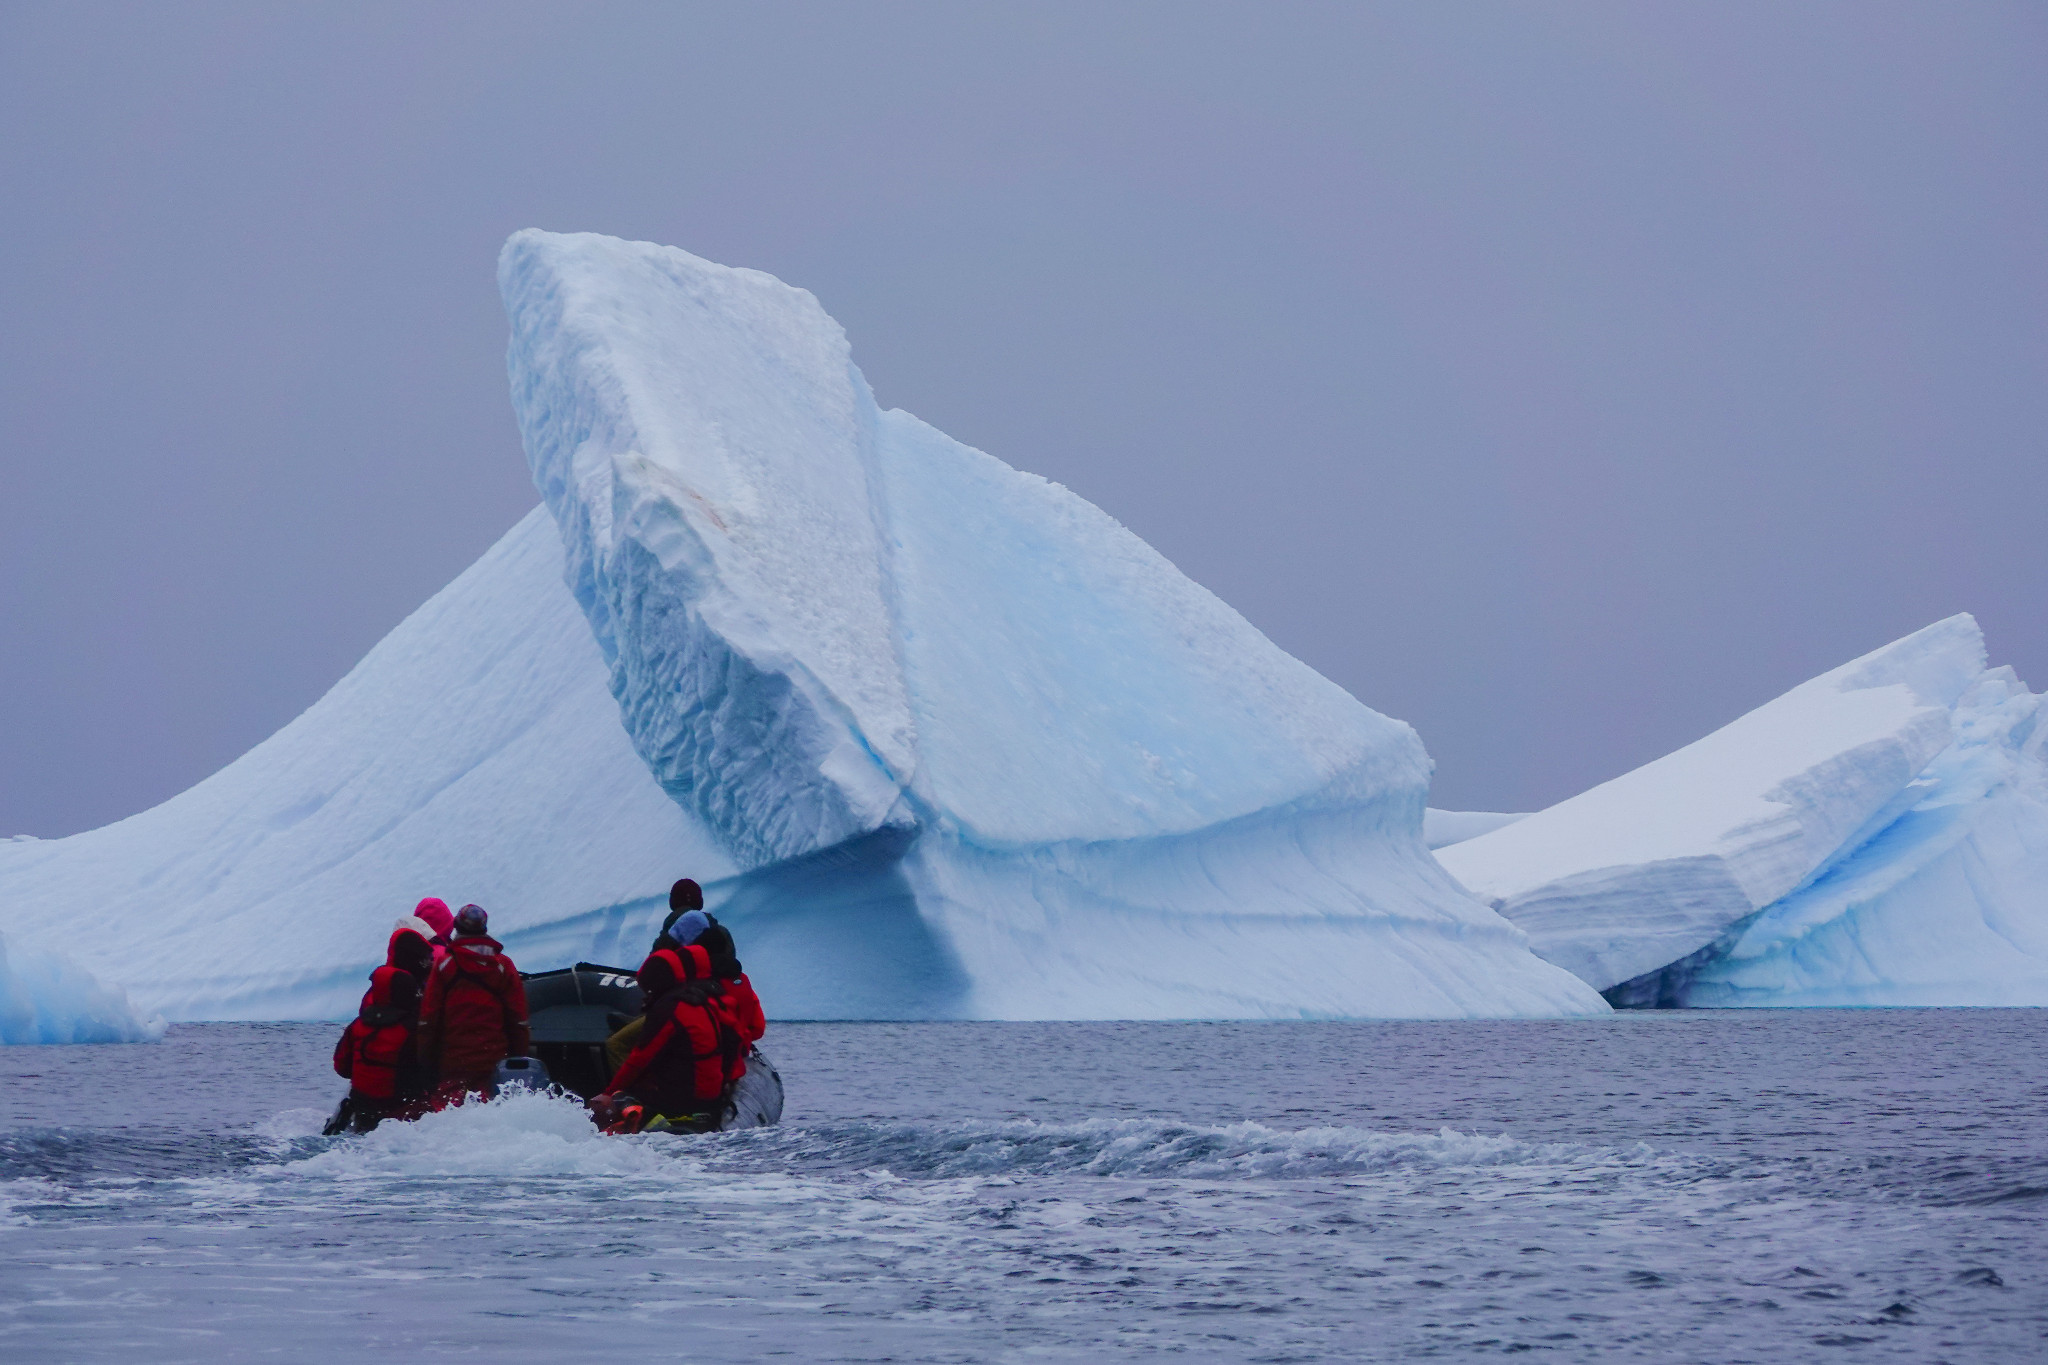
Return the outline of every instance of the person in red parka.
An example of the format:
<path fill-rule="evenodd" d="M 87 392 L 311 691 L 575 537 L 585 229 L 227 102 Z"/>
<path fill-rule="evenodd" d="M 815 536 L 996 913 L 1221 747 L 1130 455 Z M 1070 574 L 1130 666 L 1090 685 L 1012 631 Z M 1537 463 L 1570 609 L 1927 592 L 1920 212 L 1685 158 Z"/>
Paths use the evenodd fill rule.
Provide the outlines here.
<path fill-rule="evenodd" d="M 375 969 L 358 1014 L 339 1039 L 332 1062 L 336 1073 L 352 1082 L 347 1104 L 338 1121 L 357 1132 L 368 1132 L 386 1118 L 406 1115 L 426 1088 L 416 1053 L 415 1035 L 419 1016 L 419 981 L 428 974 L 433 954 L 425 937 L 403 923 L 389 937 L 386 964 Z"/>
<path fill-rule="evenodd" d="M 693 945 L 654 951 L 641 966 L 638 977 L 645 998 L 642 1040 L 619 1067 L 606 1091 L 593 1099 L 592 1107 L 611 1130 L 633 1131 L 645 1126 L 691 1126 L 718 1108 L 745 1044 L 722 1002 L 723 985 L 711 975 L 710 957 L 702 947 Z"/>
<path fill-rule="evenodd" d="M 508 1056 L 525 1056 L 531 1047 L 526 995 L 516 967 L 498 942 L 488 936 L 486 911 L 473 904 L 462 907 L 453 921 L 455 933 L 448 955 L 436 963 L 428 979 L 418 1030 L 420 1059 L 440 1083 L 441 1089 L 456 1094 L 489 1089 L 498 1063 Z"/>
<path fill-rule="evenodd" d="M 742 968 L 730 931 L 713 917 L 695 942 L 709 955 L 712 976 L 721 982 L 726 1009 L 746 1044 L 758 1042 L 765 1032 L 766 1020 L 759 998 Z M 739 1074 L 744 1074 L 744 1057 L 742 1057 Z"/>

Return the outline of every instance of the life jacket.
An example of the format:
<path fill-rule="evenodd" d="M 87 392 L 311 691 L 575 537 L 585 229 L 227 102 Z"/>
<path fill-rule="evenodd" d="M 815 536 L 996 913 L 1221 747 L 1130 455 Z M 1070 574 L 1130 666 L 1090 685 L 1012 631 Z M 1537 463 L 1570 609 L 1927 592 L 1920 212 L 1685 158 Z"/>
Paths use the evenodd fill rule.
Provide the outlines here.
<path fill-rule="evenodd" d="M 431 972 L 421 1013 L 420 1044 L 422 1057 L 442 1079 L 479 1084 L 486 1082 L 498 1062 L 509 1055 L 525 1055 L 530 1047 L 527 1004 L 523 985 L 515 967 L 496 941 L 484 936 L 457 937 L 448 956 L 438 961 Z"/>
<path fill-rule="evenodd" d="M 728 1085 L 744 1072 L 745 1041 L 723 1002 L 724 985 L 710 976 L 709 958 L 702 948 L 658 949 L 641 968 L 642 986 L 665 975 L 673 983 L 647 1001 L 641 1042 L 616 1071 L 607 1094 L 630 1093 L 659 1114 L 682 1115 L 712 1109 L 723 1099 Z M 666 972 L 649 972 L 657 961 Z"/>
<path fill-rule="evenodd" d="M 388 964 L 375 969 L 356 1018 L 346 1029 L 336 1047 L 333 1062 L 336 1073 L 350 1080 L 353 1095 L 389 1104 L 417 1092 L 419 1085 L 414 1039 L 420 1004 L 416 980 L 409 972 Z"/>

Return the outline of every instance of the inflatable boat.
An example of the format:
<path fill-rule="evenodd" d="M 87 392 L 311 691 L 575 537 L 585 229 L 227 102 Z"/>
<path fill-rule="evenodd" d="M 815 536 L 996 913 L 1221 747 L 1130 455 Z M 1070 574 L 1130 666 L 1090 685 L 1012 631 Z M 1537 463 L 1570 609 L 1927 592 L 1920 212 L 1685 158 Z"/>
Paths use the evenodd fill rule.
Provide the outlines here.
<path fill-rule="evenodd" d="M 641 1012 L 644 998 L 633 971 L 580 961 L 572 967 L 522 975 L 527 997 L 533 1056 L 508 1058 L 499 1064 L 491 1089 L 494 1094 L 513 1088 L 542 1089 L 558 1087 L 586 1100 L 604 1090 L 614 1069 L 605 1049 L 609 1037 Z M 749 1047 L 745 1071 L 714 1116 L 688 1131 L 719 1131 L 773 1125 L 780 1121 L 784 1099 L 783 1083 L 773 1064 L 756 1048 Z M 378 1118 L 354 1115 L 348 1095 L 322 1131 L 328 1135 L 374 1128 Z"/>

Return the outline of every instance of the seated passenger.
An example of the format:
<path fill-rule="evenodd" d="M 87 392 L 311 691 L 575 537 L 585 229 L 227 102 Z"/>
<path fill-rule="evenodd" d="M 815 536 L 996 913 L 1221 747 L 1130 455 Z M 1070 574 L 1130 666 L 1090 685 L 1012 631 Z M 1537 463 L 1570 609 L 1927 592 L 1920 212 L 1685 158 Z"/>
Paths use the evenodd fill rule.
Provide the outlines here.
<path fill-rule="evenodd" d="M 701 908 L 703 903 L 701 889 L 694 880 L 686 878 L 674 882 L 669 897 L 670 910 L 650 950 L 677 949 L 696 943 L 698 937 L 713 921 Z M 641 1039 L 644 1017 L 635 1017 L 611 1035 L 606 1041 L 606 1057 L 615 1071 Z"/>
<path fill-rule="evenodd" d="M 704 903 L 701 887 L 694 879 L 682 878 L 674 883 L 669 894 L 669 912 L 660 929 L 650 951 L 683 947 L 695 941 L 695 933 L 700 932 L 707 921 L 702 913 Z M 692 915 L 697 917 L 678 928 L 678 922 Z"/>
<path fill-rule="evenodd" d="M 499 943 L 487 935 L 487 914 L 480 906 L 465 905 L 452 921 L 455 934 L 448 955 L 436 963 L 430 975 L 421 1009 L 419 1048 L 421 1058 L 448 1096 L 489 1089 L 498 1063 L 508 1056 L 524 1056 L 531 1050 L 526 993 L 516 968 Z"/>
<path fill-rule="evenodd" d="M 643 1127 L 701 1127 L 704 1115 L 716 1113 L 745 1044 L 721 1004 L 722 987 L 710 974 L 710 960 L 704 949 L 695 945 L 655 951 L 641 966 L 639 980 L 646 1002 L 643 1008 L 643 1039 L 619 1067 L 606 1091 L 592 1099 L 592 1108 L 611 1131 L 636 1131 Z"/>
<path fill-rule="evenodd" d="M 747 1045 L 756 1042 L 765 1034 L 765 1016 L 758 996 L 742 969 L 730 931 L 713 918 L 696 940 L 710 958 L 712 976 L 723 984 L 726 1009 Z M 744 1057 L 739 1072 L 744 1075 Z"/>
<path fill-rule="evenodd" d="M 334 1051 L 333 1066 L 339 1075 L 352 1081 L 342 1123 L 355 1132 L 369 1132 L 387 1117 L 410 1117 L 426 1087 L 414 1044 L 420 1003 L 419 981 L 427 975 L 432 963 L 432 951 L 424 936 L 402 921 L 388 940 L 386 964 L 375 969 L 355 1020 L 346 1028 Z"/>

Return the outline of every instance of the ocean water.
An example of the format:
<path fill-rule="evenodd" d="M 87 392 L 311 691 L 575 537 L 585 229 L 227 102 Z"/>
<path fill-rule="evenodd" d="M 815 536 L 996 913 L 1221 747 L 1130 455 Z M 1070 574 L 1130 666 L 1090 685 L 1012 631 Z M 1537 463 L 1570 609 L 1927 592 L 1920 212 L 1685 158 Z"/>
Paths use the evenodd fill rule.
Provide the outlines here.
<path fill-rule="evenodd" d="M 342 1084 L 327 1070 L 334 1025 L 179 1026 L 158 1046 L 0 1048 L 0 1361 L 427 1359 L 754 1361 L 1452 1361 L 1540 1351 L 1564 1360 L 2021 1362 L 2048 1359 L 2048 1011 L 1641 1012 L 1592 1021 L 1480 1023 L 774 1025 L 764 1043 L 790 1090 L 783 1128 L 709 1137 L 598 1138 L 570 1102 L 530 1095 L 340 1140 L 313 1136 Z"/>

